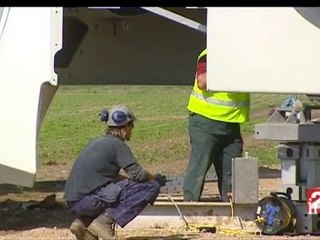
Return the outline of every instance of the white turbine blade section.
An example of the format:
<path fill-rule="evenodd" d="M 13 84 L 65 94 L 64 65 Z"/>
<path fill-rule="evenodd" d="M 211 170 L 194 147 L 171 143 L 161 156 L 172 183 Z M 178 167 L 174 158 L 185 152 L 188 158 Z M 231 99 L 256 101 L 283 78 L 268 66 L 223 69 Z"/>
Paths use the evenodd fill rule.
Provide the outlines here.
<path fill-rule="evenodd" d="M 287 93 L 320 94 L 319 78 L 320 74 L 319 60 L 320 52 L 320 29 L 298 13 L 293 7 L 262 7 L 220 8 L 209 7 L 208 12 L 207 30 L 208 64 L 207 77 L 208 81 L 207 86 L 209 90 L 218 91 L 230 91 L 272 93 Z M 316 17 L 312 10 L 312 18 Z"/>
<path fill-rule="evenodd" d="M 37 168 L 37 150 L 36 152 L 37 135 L 44 112 L 42 101 L 47 96 L 40 96 L 42 85 L 46 84 L 57 85 L 57 77 L 54 71 L 54 55 L 57 50 L 61 48 L 62 22 L 62 8 L 20 7 L 13 7 L 9 9 L 5 25 L 2 30 L 2 36 L 0 40 L 0 78 L 1 82 L 0 95 L 0 108 L 2 112 L 0 120 L 0 183 L 9 183 L 24 186 L 33 186 L 35 176 Z"/>
<path fill-rule="evenodd" d="M 206 26 L 201 24 L 197 22 L 172 12 L 159 7 L 140 7 L 143 9 L 153 13 L 169 19 L 197 30 L 202 32 L 206 33 Z"/>

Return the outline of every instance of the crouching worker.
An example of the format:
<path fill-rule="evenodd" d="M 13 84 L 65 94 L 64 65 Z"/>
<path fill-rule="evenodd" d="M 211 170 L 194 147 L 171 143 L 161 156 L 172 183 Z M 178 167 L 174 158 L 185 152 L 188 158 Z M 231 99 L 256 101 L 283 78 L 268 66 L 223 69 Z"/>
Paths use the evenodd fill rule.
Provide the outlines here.
<path fill-rule="evenodd" d="M 101 111 L 101 120 L 107 122 L 107 129 L 105 135 L 92 141 L 84 148 L 75 161 L 69 176 L 66 181 L 64 198 L 72 213 L 76 214 L 76 218 L 72 223 L 69 230 L 75 235 L 78 240 L 96 240 L 100 237 L 104 240 L 116 239 L 114 228 L 114 222 L 123 227 L 131 221 L 149 204 L 153 204 L 159 194 L 160 188 L 165 185 L 165 178 L 159 174 L 153 175 L 144 170 L 134 157 L 129 147 L 125 142 L 130 140 L 131 134 L 134 127 L 135 116 L 131 110 L 124 106 L 116 106 L 108 110 Z M 121 169 L 126 173 L 126 177 L 119 175 Z"/>

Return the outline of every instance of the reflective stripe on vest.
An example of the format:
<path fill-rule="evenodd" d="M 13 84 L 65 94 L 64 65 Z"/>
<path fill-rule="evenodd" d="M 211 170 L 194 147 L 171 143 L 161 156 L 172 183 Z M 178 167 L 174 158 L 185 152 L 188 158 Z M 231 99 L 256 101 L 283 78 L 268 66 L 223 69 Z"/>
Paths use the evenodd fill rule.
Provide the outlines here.
<path fill-rule="evenodd" d="M 202 94 L 198 93 L 193 89 L 191 94 L 197 98 L 199 98 L 199 99 L 207 102 L 210 103 L 223 106 L 234 107 L 239 107 L 237 108 L 245 107 L 249 107 L 250 105 L 250 101 L 240 101 L 234 102 L 236 101 L 230 101 L 222 100 L 212 97 L 206 97 Z"/>

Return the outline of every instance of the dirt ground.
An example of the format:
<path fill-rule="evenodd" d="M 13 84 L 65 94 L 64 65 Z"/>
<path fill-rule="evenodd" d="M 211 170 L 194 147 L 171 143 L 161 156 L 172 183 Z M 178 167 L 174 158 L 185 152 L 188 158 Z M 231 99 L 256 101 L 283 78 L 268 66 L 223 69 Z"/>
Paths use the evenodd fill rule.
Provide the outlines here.
<path fill-rule="evenodd" d="M 63 188 L 66 178 L 71 166 L 63 165 L 55 165 L 53 166 L 44 166 L 40 167 L 35 185 L 32 189 L 21 188 L 10 185 L 0 185 L 0 240 L 33 239 L 75 239 L 68 229 L 73 217 L 65 206 L 62 200 Z M 118 229 L 117 233 L 120 239 L 140 240 L 145 239 L 237 239 L 275 239 L 274 237 L 253 235 L 249 236 L 228 236 L 209 233 L 190 233 L 186 232 L 180 233 L 174 232 L 170 232 L 166 230 L 129 232 Z M 279 167 L 260 167 L 259 172 L 260 195 L 264 195 L 272 191 L 276 191 L 281 182 L 281 175 Z M 177 169 L 181 169 L 183 162 L 176 162 L 168 168 L 166 173 L 172 175 L 177 175 Z M 311 239 L 311 237 L 305 236 L 301 236 L 297 238 L 283 236 L 276 239 Z M 149 169 L 155 168 L 155 166 L 149 165 Z M 164 165 L 162 169 L 166 169 Z"/>

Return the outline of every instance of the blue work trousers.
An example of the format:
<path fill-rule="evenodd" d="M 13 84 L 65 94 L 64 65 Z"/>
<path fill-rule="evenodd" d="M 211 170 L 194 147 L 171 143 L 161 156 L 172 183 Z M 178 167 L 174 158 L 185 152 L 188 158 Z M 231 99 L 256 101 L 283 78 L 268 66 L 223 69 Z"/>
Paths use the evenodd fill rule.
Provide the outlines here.
<path fill-rule="evenodd" d="M 132 220 L 149 204 L 153 204 L 159 194 L 160 186 L 157 181 L 153 180 L 141 183 L 126 179 L 116 182 L 112 186 L 108 184 L 100 188 L 93 193 L 88 195 L 76 202 L 67 202 L 72 212 L 77 215 L 77 217 L 84 221 L 87 226 L 98 216 L 103 212 L 112 217 L 119 226 L 123 227 Z M 117 192 L 119 188 L 118 195 Z"/>

